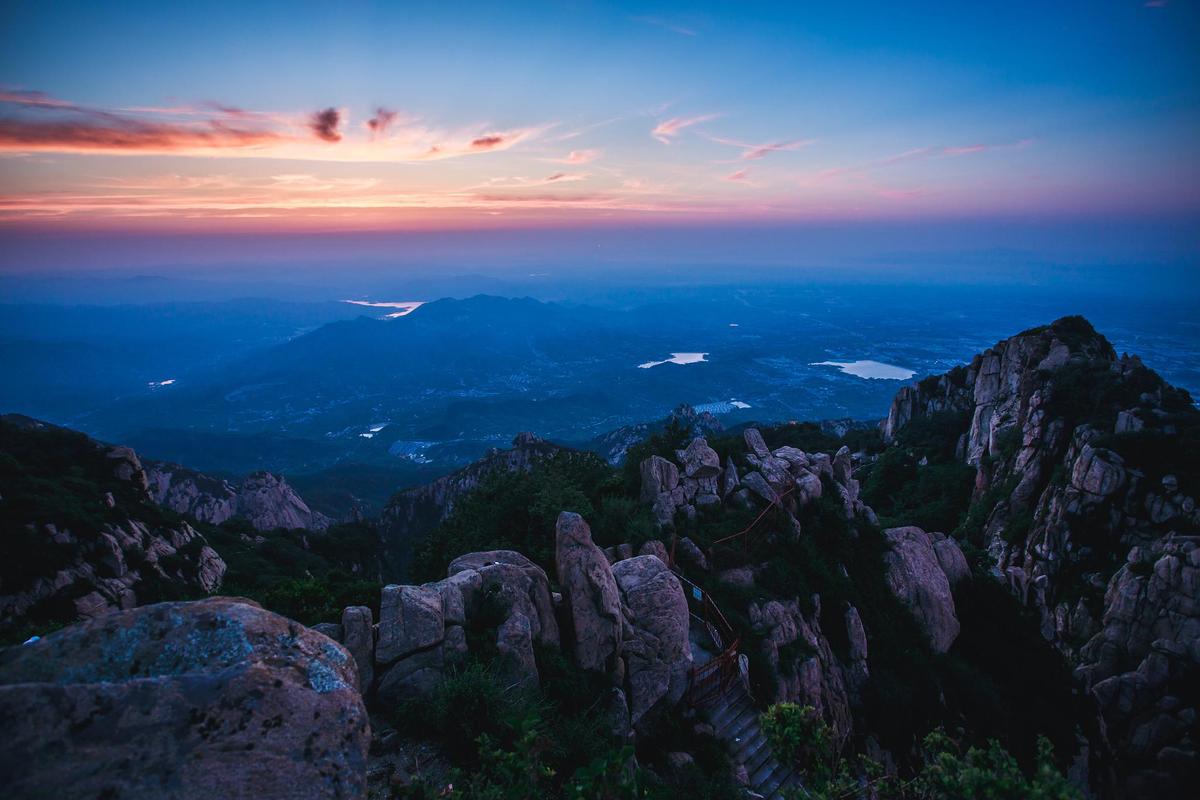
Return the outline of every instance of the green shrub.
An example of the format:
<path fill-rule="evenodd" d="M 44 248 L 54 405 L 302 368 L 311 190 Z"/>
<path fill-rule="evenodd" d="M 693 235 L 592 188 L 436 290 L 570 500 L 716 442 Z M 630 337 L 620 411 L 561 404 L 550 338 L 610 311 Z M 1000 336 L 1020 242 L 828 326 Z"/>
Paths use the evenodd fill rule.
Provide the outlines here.
<path fill-rule="evenodd" d="M 817 783 L 825 782 L 832 773 L 837 756 L 829 727 L 814 708 L 785 702 L 772 705 L 761 715 L 761 727 L 776 758 L 782 762 L 794 764 L 805 773 L 807 779 Z"/>
<path fill-rule="evenodd" d="M 1082 796 L 1054 765 L 1052 744 L 1043 737 L 1038 737 L 1036 764 L 1030 776 L 1022 772 L 1015 759 L 995 740 L 989 741 L 986 748 L 971 747 L 961 755 L 955 744 L 943 734 L 934 732 L 925 738 L 926 763 L 915 783 L 913 795 L 930 800 L 1079 800 Z"/>

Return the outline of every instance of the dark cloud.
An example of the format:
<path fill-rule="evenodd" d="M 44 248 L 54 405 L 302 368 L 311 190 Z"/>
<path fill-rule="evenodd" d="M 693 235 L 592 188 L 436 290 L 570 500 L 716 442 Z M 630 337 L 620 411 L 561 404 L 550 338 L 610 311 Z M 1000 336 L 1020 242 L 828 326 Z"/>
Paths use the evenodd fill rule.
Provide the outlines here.
<path fill-rule="evenodd" d="M 504 143 L 505 139 L 502 135 L 487 135 L 474 139 L 471 143 L 472 149 L 481 150 L 486 150 L 495 148 Z"/>
<path fill-rule="evenodd" d="M 367 125 L 373 136 L 385 133 L 390 126 L 398 119 L 400 113 L 381 107 L 376 110 L 375 115 L 367 121 Z"/>
<path fill-rule="evenodd" d="M 544 180 L 547 182 L 552 182 L 560 180 L 567 177 L 567 173 L 560 172 L 549 176 Z"/>
<path fill-rule="evenodd" d="M 339 142 L 343 138 L 339 129 L 342 121 L 340 111 L 332 107 L 317 112 L 311 116 L 310 127 L 317 137 L 328 142 Z"/>

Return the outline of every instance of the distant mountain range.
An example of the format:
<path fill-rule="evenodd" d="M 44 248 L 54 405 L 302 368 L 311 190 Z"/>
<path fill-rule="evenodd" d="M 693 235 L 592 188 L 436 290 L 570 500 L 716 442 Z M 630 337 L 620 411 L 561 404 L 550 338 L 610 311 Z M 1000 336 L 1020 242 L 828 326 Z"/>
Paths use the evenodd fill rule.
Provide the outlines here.
<path fill-rule="evenodd" d="M 148 457 L 182 464 L 230 479 L 258 470 L 281 472 L 320 491 L 326 476 L 344 476 L 348 467 L 370 467 L 378 478 L 368 494 L 353 500 L 344 486 L 324 495 L 324 511 L 337 516 L 351 501 L 377 510 L 385 499 L 384 485 L 414 485 L 464 465 L 488 448 L 503 446 L 522 430 L 535 430 L 551 439 L 597 449 L 610 459 L 621 446 L 598 437 L 663 418 L 681 403 L 712 412 L 722 425 L 813 419 L 871 419 L 903 382 L 860 377 L 825 363 L 879 362 L 919 376 L 943 371 L 1038 312 L 999 295 L 994 306 L 964 315 L 959 294 L 843 288 L 836 293 L 797 286 L 745 288 L 710 286 L 659 292 L 615 292 L 599 306 L 481 295 L 427 302 L 405 317 L 385 319 L 387 311 L 340 302 L 296 303 L 260 300 L 105 307 L 9 306 L 0 327 L 0 352 L 14 377 L 0 389 L 0 406 L 132 445 Z M 1163 327 L 1161 319 L 1153 325 L 1129 323 L 1123 336 L 1179 382 L 1189 386 L 1188 348 L 1175 337 L 1152 338 L 1139 332 Z M 672 353 L 704 353 L 702 360 L 672 364 Z M 908 305 L 922 313 L 900 313 Z"/>

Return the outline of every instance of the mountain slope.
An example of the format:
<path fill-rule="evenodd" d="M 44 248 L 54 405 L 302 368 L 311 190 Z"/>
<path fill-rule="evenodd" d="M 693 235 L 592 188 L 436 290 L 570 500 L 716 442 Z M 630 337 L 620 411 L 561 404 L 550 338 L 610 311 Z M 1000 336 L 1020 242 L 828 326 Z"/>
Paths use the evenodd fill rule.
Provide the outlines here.
<path fill-rule="evenodd" d="M 111 610 L 217 589 L 227 566 L 202 535 L 185 520 L 158 507 L 148 494 L 146 473 L 132 449 L 103 445 L 79 434 L 16 415 L 0 416 L 0 591 L 0 631 L 6 640 L 62 621 L 98 616 Z"/>
<path fill-rule="evenodd" d="M 457 503 L 494 474 L 530 471 L 535 464 L 561 454 L 576 451 L 548 442 L 532 433 L 522 433 L 515 438 L 510 449 L 494 449 L 480 459 L 448 475 L 443 476 L 427 484 L 397 492 L 384 509 L 379 520 L 380 534 L 385 551 L 394 569 L 405 562 L 415 541 L 427 535 L 452 514 Z"/>
<path fill-rule="evenodd" d="M 935 429 L 952 443 L 953 459 L 975 471 L 970 507 L 957 533 L 980 550 L 980 555 L 1019 600 L 1040 616 L 1042 634 L 1068 657 L 1080 682 L 1100 706 L 1125 790 L 1132 794 L 1177 793 L 1196 779 L 1197 695 L 1194 688 L 1200 675 L 1200 522 L 1195 499 L 1200 490 L 1200 415 L 1187 392 L 1171 387 L 1133 356 L 1121 356 L 1081 317 L 1068 317 L 997 343 L 966 366 L 899 391 L 881 427 L 885 439 L 904 449 L 918 428 Z"/>

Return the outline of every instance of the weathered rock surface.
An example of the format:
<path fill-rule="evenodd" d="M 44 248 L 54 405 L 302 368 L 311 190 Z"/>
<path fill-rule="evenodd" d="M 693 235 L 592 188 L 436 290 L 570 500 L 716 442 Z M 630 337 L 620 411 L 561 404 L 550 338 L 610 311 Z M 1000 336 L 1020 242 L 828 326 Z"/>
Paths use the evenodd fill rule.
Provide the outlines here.
<path fill-rule="evenodd" d="M 376 648 L 376 659 L 382 666 L 440 643 L 444 637 L 444 621 L 441 596 L 435 588 L 424 586 L 387 585 L 383 588 L 381 596 L 379 638 Z"/>
<path fill-rule="evenodd" d="M 235 598 L 212 598 L 202 601 L 153 605 L 113 614 L 57 631 L 32 644 L 0 652 L 0 717 L 5 727 L 5 746 L 0 749 L 0 768 L 7 798 L 225 798 L 364 798 L 370 732 L 353 659 L 339 644 L 296 623 Z"/>
<path fill-rule="evenodd" d="M 564 590 L 564 602 L 572 627 L 570 643 L 576 664 L 581 668 L 606 672 L 611 670 L 621 645 L 623 620 L 618 589 L 607 560 L 592 540 L 589 526 L 578 514 L 563 511 L 559 516 L 556 526 L 556 566 L 558 579 Z"/>
<path fill-rule="evenodd" d="M 971 570 L 964 554 L 956 541 L 942 533 L 935 532 L 930 534 L 935 554 L 939 565 L 945 574 L 951 588 L 955 588 L 959 583 L 970 578 Z"/>
<path fill-rule="evenodd" d="M 533 641 L 529 619 L 523 613 L 513 612 L 499 627 L 497 633 L 497 645 L 499 668 L 506 680 L 518 685 L 537 686 L 538 674 L 533 648 Z"/>
<path fill-rule="evenodd" d="M 1200 529 L 1194 486 L 1187 490 L 1157 462 L 1152 449 L 1145 456 L 1136 436 L 1164 448 L 1177 433 L 1197 427 L 1197 412 L 1190 396 L 1170 386 L 1133 356 L 1117 356 L 1110 343 L 1081 318 L 1073 316 L 1004 340 L 948 374 L 925 380 L 898 393 L 881 430 L 892 441 L 908 421 L 940 414 L 949 426 L 957 414 L 962 420 L 956 458 L 977 468 L 974 502 L 988 501 L 983 536 L 992 565 L 1018 599 L 1040 616 L 1042 634 L 1068 658 L 1103 710 L 1107 738 L 1092 745 L 1102 751 L 1111 744 L 1117 791 L 1130 796 L 1171 796 L 1195 784 L 1197 772 L 1179 764 L 1196 761 L 1195 735 L 1182 720 L 1200 712 L 1179 686 L 1200 679 L 1196 660 L 1180 656 L 1196 638 L 1190 627 L 1195 601 L 1193 578 L 1183 575 L 1193 539 Z"/>
<path fill-rule="evenodd" d="M 246 519 L 256 530 L 292 529 L 325 530 L 331 522 L 325 515 L 313 511 L 283 477 L 267 472 L 254 472 L 235 485 L 174 464 L 159 462 L 147 462 L 146 474 L 150 493 L 156 503 L 179 513 L 189 515 L 203 522 L 218 524 L 235 517 Z"/>
<path fill-rule="evenodd" d="M 892 548 L 884 557 L 888 585 L 899 600 L 908 607 L 926 634 L 934 652 L 945 653 L 957 637 L 960 627 L 956 614 L 949 581 L 939 562 L 931 536 L 918 528 L 912 526 L 885 530 L 884 534 Z"/>
<path fill-rule="evenodd" d="M 770 451 L 763 438 L 760 431 L 755 428 L 747 428 L 743 434 L 747 449 L 754 455 L 760 458 L 764 458 L 770 455 Z"/>
<path fill-rule="evenodd" d="M 677 452 L 677 456 L 683 467 L 683 474 L 690 478 L 709 478 L 717 476 L 720 472 L 721 466 L 718 454 L 708 446 L 707 441 L 702 437 L 695 437 L 686 448 Z"/>
<path fill-rule="evenodd" d="M 471 605 L 471 594 L 476 591 L 493 595 L 512 611 L 522 613 L 529 622 L 532 637 L 535 641 L 551 646 L 557 646 L 561 640 L 550 592 L 548 579 L 544 571 L 525 556 L 514 551 L 499 550 L 467 554 L 452 561 L 448 569 L 450 577 L 442 582 L 468 588 L 463 594 L 466 605 Z M 478 575 L 478 586 L 474 585 L 473 573 Z"/>
<path fill-rule="evenodd" d="M 762 636 L 761 654 L 773 679 L 770 685 L 770 702 L 790 702 L 812 706 L 825 719 L 839 745 L 853 734 L 853 720 L 850 701 L 842 668 L 820 628 L 820 598 L 814 596 L 815 613 L 807 619 L 795 599 L 785 602 L 772 600 L 763 604 L 753 603 L 749 608 L 750 622 L 755 632 Z"/>
<path fill-rule="evenodd" d="M 485 614 L 489 624 L 496 625 L 495 640 L 500 673 L 513 684 L 536 683 L 538 675 L 533 653 L 534 642 L 554 647 L 559 645 L 559 633 L 545 571 L 518 552 L 501 550 L 465 554 L 451 562 L 447 579 L 419 586 L 390 585 L 383 589 L 375 659 L 377 677 L 375 695 L 385 706 L 431 691 L 453 665 L 459 664 L 469 655 L 465 628 L 477 614 Z M 503 619 L 495 620 L 495 612 L 503 611 Z"/>
<path fill-rule="evenodd" d="M 646 714 L 660 704 L 670 706 L 678 702 L 686 691 L 692 656 L 688 636 L 689 627 L 688 606 L 680 582 L 664 563 L 654 556 L 646 555 L 620 561 L 613 567 L 613 575 L 619 588 L 623 607 L 624 627 L 620 654 L 624 661 L 631 723 L 636 727 Z"/>
<path fill-rule="evenodd" d="M 374 654 L 375 648 L 373 615 L 371 609 L 365 606 L 353 606 L 345 608 L 342 615 L 340 640 L 355 660 L 359 677 L 359 687 L 363 694 L 368 694 L 374 682 Z"/>
<path fill-rule="evenodd" d="M 679 484 L 679 470 L 673 462 L 656 455 L 652 455 L 640 464 L 641 482 L 641 497 L 643 502 L 654 503 L 662 493 L 671 493 Z"/>

